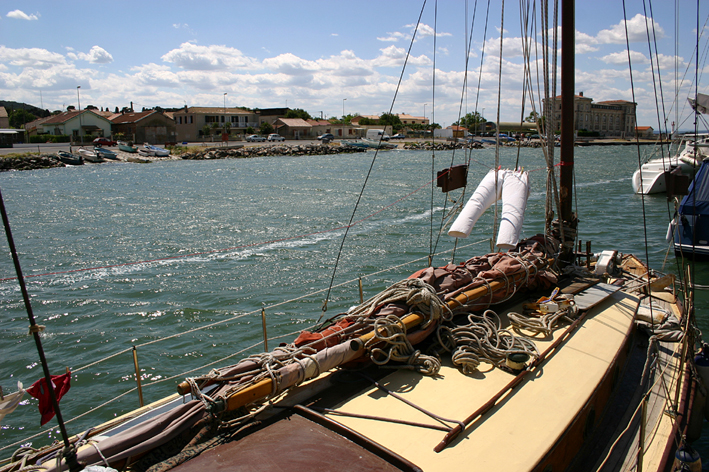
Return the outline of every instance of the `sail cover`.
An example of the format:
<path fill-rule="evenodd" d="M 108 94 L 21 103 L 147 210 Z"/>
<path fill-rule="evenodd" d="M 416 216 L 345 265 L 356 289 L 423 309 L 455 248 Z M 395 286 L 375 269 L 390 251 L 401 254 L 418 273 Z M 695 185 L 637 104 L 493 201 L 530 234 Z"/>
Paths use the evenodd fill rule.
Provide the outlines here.
<path fill-rule="evenodd" d="M 709 95 L 700 93 L 697 93 L 697 97 L 695 101 L 693 98 L 688 98 L 690 105 L 693 109 L 699 113 L 708 114 L 709 108 Z"/>
<path fill-rule="evenodd" d="M 679 213 L 683 215 L 696 215 L 709 216 L 709 160 L 704 160 L 694 179 L 690 185 L 688 193 L 683 199 L 680 205 Z"/>

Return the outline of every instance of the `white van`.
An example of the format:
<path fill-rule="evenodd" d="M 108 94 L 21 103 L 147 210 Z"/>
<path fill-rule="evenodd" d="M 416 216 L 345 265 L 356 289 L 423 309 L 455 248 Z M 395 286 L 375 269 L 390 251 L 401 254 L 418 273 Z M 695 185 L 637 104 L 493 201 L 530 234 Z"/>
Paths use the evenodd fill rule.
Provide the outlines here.
<path fill-rule="evenodd" d="M 372 140 L 379 141 L 380 139 L 385 141 L 389 141 L 390 137 L 390 136 L 385 133 L 383 129 L 368 129 L 366 133 L 366 138 Z"/>

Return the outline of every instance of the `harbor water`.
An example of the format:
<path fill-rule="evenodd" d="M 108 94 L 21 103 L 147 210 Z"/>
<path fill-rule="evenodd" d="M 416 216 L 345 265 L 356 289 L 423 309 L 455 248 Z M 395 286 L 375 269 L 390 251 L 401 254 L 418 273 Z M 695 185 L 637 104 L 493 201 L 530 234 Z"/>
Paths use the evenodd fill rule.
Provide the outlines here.
<path fill-rule="evenodd" d="M 361 277 L 365 299 L 426 265 L 432 246 L 437 253 L 435 266 L 490 252 L 494 211 L 484 214 L 468 240 L 460 240 L 453 256 L 454 241 L 447 236 L 445 214 L 462 198 L 459 190 L 446 196 L 430 185 L 432 174 L 453 164 L 464 164 L 466 152 L 394 151 L 380 153 L 372 166 L 373 152 L 330 156 L 275 157 L 198 161 L 167 160 L 146 164 L 112 163 L 30 171 L 0 173 L 0 185 L 37 323 L 47 327 L 41 336 L 52 375 L 72 370 L 71 389 L 59 404 L 71 435 L 138 407 L 132 348 L 136 346 L 146 404 L 173 393 L 178 382 L 263 350 L 262 308 L 266 317 L 269 348 L 293 339 L 297 332 L 314 324 L 321 316 L 328 287 L 333 284 L 324 318 L 333 316 L 359 303 L 358 281 Z M 668 221 L 675 209 L 662 195 L 643 198 L 632 193 L 631 175 L 651 146 L 577 147 L 574 205 L 579 215 L 580 240 L 592 242 L 594 252 L 612 248 L 647 259 L 655 270 L 677 273 L 680 266 L 665 240 Z M 5 393 L 16 391 L 18 380 L 26 387 L 43 376 L 32 336 L 28 335 L 28 320 L 5 236 L 0 241 L 0 340 L 2 347 L 0 385 Z M 41 428 L 36 399 L 26 396 L 16 411 L 3 419 L 0 429 L 1 456 L 9 456 L 23 438 L 38 435 L 25 443 L 42 445 L 59 438 L 55 419 Z M 543 232 L 546 172 L 540 149 L 521 149 L 518 164 L 530 172 L 532 187 L 522 236 Z M 496 162 L 493 148 L 472 151 L 468 194 Z M 698 324 L 709 340 L 709 295 L 700 289 L 695 295 Z M 499 165 L 512 168 L 518 160 L 517 149 L 503 148 Z M 696 284 L 709 285 L 709 262 L 694 267 Z M 698 445 L 709 471 L 709 427 Z M 353 219 L 343 245 L 343 235 Z"/>

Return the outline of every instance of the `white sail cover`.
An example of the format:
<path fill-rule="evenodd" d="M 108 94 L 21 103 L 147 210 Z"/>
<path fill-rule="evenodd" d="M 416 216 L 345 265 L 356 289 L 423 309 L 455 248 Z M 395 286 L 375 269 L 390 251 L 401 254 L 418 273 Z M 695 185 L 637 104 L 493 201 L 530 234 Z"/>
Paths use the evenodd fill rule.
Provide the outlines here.
<path fill-rule="evenodd" d="M 697 97 L 696 100 L 689 98 L 688 99 L 691 107 L 698 112 L 704 114 L 708 114 L 709 108 L 709 95 L 701 93 L 697 93 Z"/>
<path fill-rule="evenodd" d="M 501 198 L 503 203 L 500 227 L 498 232 L 497 245 L 499 249 L 504 250 L 511 249 L 517 245 L 523 222 L 527 199 L 530 191 L 528 173 L 520 171 L 508 170 L 501 170 L 497 172 L 497 188 L 495 184 L 495 170 L 491 170 L 483 179 L 449 230 L 449 236 L 460 238 L 468 238 L 475 224 L 482 214 L 496 201 Z"/>

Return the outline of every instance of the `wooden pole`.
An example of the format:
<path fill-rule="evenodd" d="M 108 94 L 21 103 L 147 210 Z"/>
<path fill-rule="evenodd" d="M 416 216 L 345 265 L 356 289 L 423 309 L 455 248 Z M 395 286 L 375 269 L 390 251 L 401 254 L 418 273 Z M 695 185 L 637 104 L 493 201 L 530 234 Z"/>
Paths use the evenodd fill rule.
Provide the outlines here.
<path fill-rule="evenodd" d="M 575 19 L 574 0 L 562 0 L 562 31 L 561 36 L 562 42 L 561 65 L 561 123 L 560 190 L 560 219 L 565 222 L 572 222 L 574 148 L 574 137 L 575 77 Z"/>
<path fill-rule="evenodd" d="M 264 338 L 264 352 L 268 352 L 267 330 L 265 309 L 263 307 L 261 312 L 262 318 L 263 340 Z"/>
<path fill-rule="evenodd" d="M 140 407 L 144 407 L 144 403 L 141 382 L 141 378 L 137 354 L 137 349 L 134 344 L 132 352 L 136 377 L 137 388 L 138 390 Z"/>

